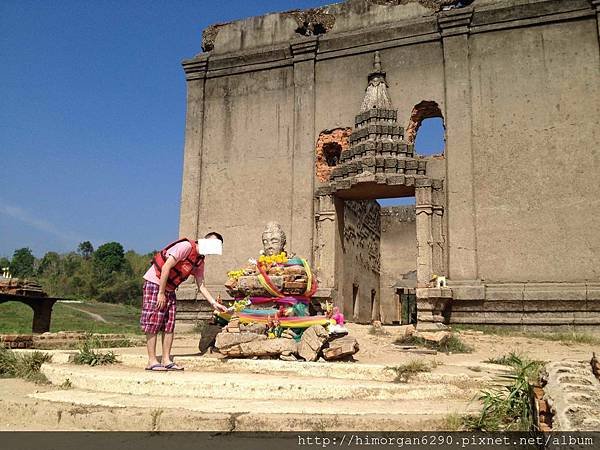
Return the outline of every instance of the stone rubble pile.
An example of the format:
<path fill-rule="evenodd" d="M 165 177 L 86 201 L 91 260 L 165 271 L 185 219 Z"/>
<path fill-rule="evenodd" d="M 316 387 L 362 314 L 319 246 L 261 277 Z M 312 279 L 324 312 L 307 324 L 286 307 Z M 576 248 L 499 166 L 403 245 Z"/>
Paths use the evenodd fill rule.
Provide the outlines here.
<path fill-rule="evenodd" d="M 38 297 L 47 297 L 47 294 L 43 290 L 40 284 L 31 280 L 15 278 L 8 278 L 0 277 L 0 293 L 5 294 Z"/>
<path fill-rule="evenodd" d="M 61 332 L 52 333 L 49 332 L 41 334 L 0 334 L 0 345 L 6 348 L 19 349 L 43 349 L 47 350 L 56 349 L 68 349 L 75 348 L 91 336 L 87 333 L 81 332 Z M 108 347 L 115 346 L 122 346 L 124 342 L 129 345 L 136 342 L 132 342 L 132 339 L 124 334 L 94 334 L 93 338 L 97 340 L 104 346 Z"/>
<path fill-rule="evenodd" d="M 281 337 L 269 339 L 264 333 L 264 325 L 261 333 L 257 328 L 258 324 L 240 325 L 238 321 L 232 320 L 229 325 L 215 336 L 215 348 L 225 356 L 246 358 L 259 357 L 279 358 L 283 360 L 293 361 L 300 359 L 307 361 L 316 361 L 320 358 L 329 361 L 349 358 L 360 350 L 356 339 L 347 335 L 341 336 L 330 335 L 322 325 L 314 325 L 306 329 L 298 342 L 296 333 L 290 329 L 284 331 Z"/>

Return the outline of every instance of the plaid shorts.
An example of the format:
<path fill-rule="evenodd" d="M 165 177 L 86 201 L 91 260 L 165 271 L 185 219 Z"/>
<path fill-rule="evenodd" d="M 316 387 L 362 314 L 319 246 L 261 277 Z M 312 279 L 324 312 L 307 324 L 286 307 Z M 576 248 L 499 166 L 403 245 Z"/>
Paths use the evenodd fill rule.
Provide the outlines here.
<path fill-rule="evenodd" d="M 174 332 L 175 325 L 176 305 L 176 297 L 174 291 L 166 291 L 167 304 L 165 309 L 161 310 L 157 310 L 157 300 L 159 289 L 159 285 L 145 280 L 143 287 L 143 298 L 142 311 L 140 321 L 141 328 L 144 333 L 155 334 L 161 331 L 168 333 Z"/>

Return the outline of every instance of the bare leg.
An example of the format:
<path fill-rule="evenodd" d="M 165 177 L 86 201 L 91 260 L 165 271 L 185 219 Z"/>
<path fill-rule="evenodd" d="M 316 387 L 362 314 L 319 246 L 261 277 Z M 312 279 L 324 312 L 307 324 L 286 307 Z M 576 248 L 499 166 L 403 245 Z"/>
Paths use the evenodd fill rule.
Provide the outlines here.
<path fill-rule="evenodd" d="M 156 356 L 156 348 L 157 334 L 146 333 L 147 344 L 148 362 L 148 368 L 159 363 Z"/>
<path fill-rule="evenodd" d="M 171 350 L 173 342 L 174 336 L 174 332 L 168 333 L 163 332 L 162 347 L 162 361 L 163 365 L 167 365 L 173 362 L 171 356 Z"/>

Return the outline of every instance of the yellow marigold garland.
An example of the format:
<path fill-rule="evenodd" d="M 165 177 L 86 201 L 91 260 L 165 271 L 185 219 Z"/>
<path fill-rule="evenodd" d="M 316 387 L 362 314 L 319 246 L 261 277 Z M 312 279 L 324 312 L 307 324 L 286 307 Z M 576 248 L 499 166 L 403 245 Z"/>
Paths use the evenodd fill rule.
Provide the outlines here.
<path fill-rule="evenodd" d="M 301 259 L 302 263 L 307 275 L 307 287 L 304 295 L 308 296 L 312 289 L 313 277 L 312 272 L 308 263 L 305 259 Z"/>

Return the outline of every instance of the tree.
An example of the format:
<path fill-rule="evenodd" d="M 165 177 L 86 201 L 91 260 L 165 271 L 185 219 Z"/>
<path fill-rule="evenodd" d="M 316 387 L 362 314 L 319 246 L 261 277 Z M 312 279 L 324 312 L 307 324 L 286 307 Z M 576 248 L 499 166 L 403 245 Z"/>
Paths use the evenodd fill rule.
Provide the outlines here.
<path fill-rule="evenodd" d="M 78 246 L 77 251 L 80 255 L 86 259 L 87 259 L 92 256 L 94 250 L 93 246 L 90 241 L 83 241 L 85 242 L 81 242 Z"/>
<path fill-rule="evenodd" d="M 34 266 L 35 258 L 32 253 L 31 249 L 27 248 L 16 249 L 11 260 L 10 269 L 11 273 L 14 277 L 18 277 L 22 278 L 32 276 L 34 273 Z"/>
<path fill-rule="evenodd" d="M 55 276 L 59 274 L 60 268 L 60 255 L 55 252 L 47 252 L 39 263 L 37 271 L 38 275 L 45 276 Z"/>
<path fill-rule="evenodd" d="M 4 257 L 0 257 L 0 271 L 5 268 L 9 268 L 10 266 L 10 261 L 8 258 Z"/>
<path fill-rule="evenodd" d="M 117 242 L 110 242 L 100 246 L 93 254 L 92 263 L 95 274 L 100 282 L 108 280 L 112 273 L 117 273 L 127 266 L 124 254 L 124 250 L 121 244 Z"/>

